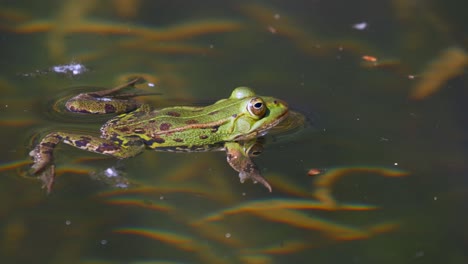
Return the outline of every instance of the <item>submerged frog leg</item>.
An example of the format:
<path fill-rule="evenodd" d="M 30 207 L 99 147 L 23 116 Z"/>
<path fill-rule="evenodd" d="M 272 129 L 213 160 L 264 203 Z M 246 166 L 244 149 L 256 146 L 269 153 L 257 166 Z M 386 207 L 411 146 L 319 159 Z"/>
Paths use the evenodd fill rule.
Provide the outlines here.
<path fill-rule="evenodd" d="M 239 172 L 240 181 L 243 183 L 248 177 L 255 183 L 259 182 L 267 188 L 272 193 L 272 188 L 265 178 L 261 175 L 259 169 L 247 154 L 243 147 L 239 143 L 235 142 L 226 142 L 225 147 L 227 154 L 227 160 L 231 167 L 235 170 Z"/>
<path fill-rule="evenodd" d="M 118 86 L 117 87 L 100 91 L 84 93 L 79 94 L 71 98 L 66 102 L 65 106 L 70 112 L 74 112 L 94 114 L 123 113 L 131 111 L 139 107 L 141 105 L 131 98 L 138 96 L 151 94 L 153 93 L 141 94 L 136 93 L 118 94 L 123 88 L 131 87 L 142 80 L 141 78 L 137 78 L 129 82 Z"/>
<path fill-rule="evenodd" d="M 98 97 L 102 97 L 117 93 L 118 92 L 121 90 L 131 86 L 133 87 L 135 84 L 144 80 L 141 78 L 136 78 L 128 82 L 113 88 L 100 91 L 87 93 L 87 94 Z"/>
<path fill-rule="evenodd" d="M 53 132 L 45 136 L 41 141 L 29 154 L 32 158 L 34 163 L 31 167 L 31 173 L 38 176 L 43 181 L 43 186 L 50 193 L 53 184 L 55 175 L 54 174 L 55 168 L 53 162 L 53 152 L 55 147 L 61 142 L 88 151 L 112 156 L 121 159 L 134 156 L 141 152 L 145 147 L 143 143 L 137 140 L 125 142 L 123 145 L 121 141 L 115 141 L 94 136 L 89 136 L 75 133 L 59 132 Z"/>

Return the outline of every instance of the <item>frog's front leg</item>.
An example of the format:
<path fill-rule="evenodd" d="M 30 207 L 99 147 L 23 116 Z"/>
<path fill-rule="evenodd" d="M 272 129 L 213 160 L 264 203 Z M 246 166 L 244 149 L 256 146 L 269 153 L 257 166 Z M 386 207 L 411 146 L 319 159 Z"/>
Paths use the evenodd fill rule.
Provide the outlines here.
<path fill-rule="evenodd" d="M 258 182 L 265 186 L 272 193 L 272 189 L 270 185 L 263 176 L 261 176 L 259 169 L 246 152 L 245 148 L 236 142 L 226 142 L 225 147 L 227 154 L 227 160 L 232 168 L 239 172 L 240 181 L 243 183 L 245 179 L 250 178 L 254 183 Z"/>
<path fill-rule="evenodd" d="M 78 148 L 92 152 L 113 156 L 121 159 L 134 156 L 142 151 L 145 147 L 142 142 L 132 141 L 122 144 L 122 141 L 116 140 L 106 139 L 94 136 L 63 132 L 52 132 L 45 136 L 41 141 L 29 154 L 32 158 L 34 163 L 31 168 L 32 174 L 37 175 L 43 182 L 43 186 L 50 193 L 53 184 L 55 175 L 54 175 L 53 152 L 56 145 L 62 142 Z"/>

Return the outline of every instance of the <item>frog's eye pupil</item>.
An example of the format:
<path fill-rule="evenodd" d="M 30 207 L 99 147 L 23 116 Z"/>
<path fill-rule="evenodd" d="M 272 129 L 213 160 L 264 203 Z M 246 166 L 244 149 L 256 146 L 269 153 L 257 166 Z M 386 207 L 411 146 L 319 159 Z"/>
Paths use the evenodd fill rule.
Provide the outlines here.
<path fill-rule="evenodd" d="M 267 110 L 263 101 L 261 98 L 253 98 L 250 102 L 247 108 L 251 115 L 255 117 L 256 118 L 263 118 Z"/>

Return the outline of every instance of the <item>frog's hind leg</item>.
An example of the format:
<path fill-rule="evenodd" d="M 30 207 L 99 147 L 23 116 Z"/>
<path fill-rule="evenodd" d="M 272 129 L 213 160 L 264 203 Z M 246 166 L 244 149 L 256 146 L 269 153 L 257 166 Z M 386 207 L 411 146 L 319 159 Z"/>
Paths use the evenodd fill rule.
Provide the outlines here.
<path fill-rule="evenodd" d="M 88 151 L 112 156 L 121 159 L 134 156 L 142 151 L 145 147 L 143 143 L 136 141 L 127 142 L 125 145 L 118 141 L 114 141 L 94 136 L 91 136 L 74 133 L 60 132 L 53 132 L 45 136 L 39 143 L 29 154 L 32 158 L 34 163 L 31 167 L 31 173 L 39 176 L 48 192 L 51 190 L 54 180 L 54 175 L 53 152 L 55 147 L 61 142 Z"/>
<path fill-rule="evenodd" d="M 91 114 L 125 113 L 133 110 L 139 107 L 139 103 L 132 99 L 133 97 L 152 94 L 153 93 L 120 93 L 121 90 L 128 87 L 132 87 L 137 83 L 145 80 L 141 78 L 136 78 L 131 81 L 113 88 L 94 92 L 82 93 L 69 99 L 65 105 L 66 109 L 71 112 L 75 112 Z"/>

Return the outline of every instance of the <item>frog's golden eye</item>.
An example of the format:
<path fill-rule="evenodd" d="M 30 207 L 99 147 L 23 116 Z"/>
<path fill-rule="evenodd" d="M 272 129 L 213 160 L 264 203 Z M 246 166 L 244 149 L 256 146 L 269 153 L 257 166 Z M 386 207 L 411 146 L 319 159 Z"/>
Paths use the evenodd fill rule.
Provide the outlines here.
<path fill-rule="evenodd" d="M 249 103 L 247 107 L 248 110 L 250 114 L 258 118 L 262 118 L 265 114 L 267 109 L 265 104 L 263 100 L 262 99 L 257 97 L 258 98 L 253 98 Z"/>

